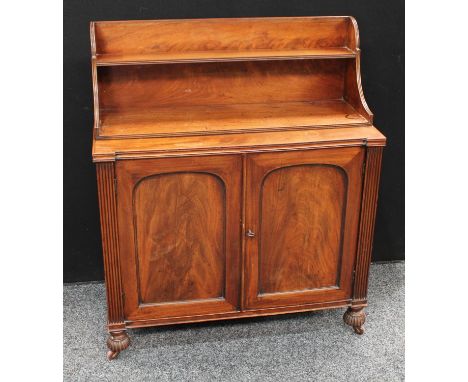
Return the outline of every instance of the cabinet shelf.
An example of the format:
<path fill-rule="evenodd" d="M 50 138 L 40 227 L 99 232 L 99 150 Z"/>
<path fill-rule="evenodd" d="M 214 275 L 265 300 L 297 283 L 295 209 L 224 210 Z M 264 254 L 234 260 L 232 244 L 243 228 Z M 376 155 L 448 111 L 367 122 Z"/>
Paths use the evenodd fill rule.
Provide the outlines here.
<path fill-rule="evenodd" d="M 147 64 L 187 63 L 208 62 L 254 61 L 287 60 L 314 59 L 341 59 L 352 58 L 356 56 L 356 52 L 346 47 L 334 47 L 330 48 L 319 48 L 299 50 L 277 50 L 225 51 L 181 52 L 164 52 L 121 54 L 110 54 L 96 55 L 96 66 L 138 65 Z"/>
<path fill-rule="evenodd" d="M 161 20 L 92 22 L 90 26 L 95 107 L 95 140 L 108 145 L 112 140 L 125 141 L 137 146 L 140 138 L 147 143 L 159 138 L 178 139 L 223 136 L 235 140 L 242 134 L 305 131 L 372 126 L 372 115 L 363 98 L 359 72 L 359 39 L 356 21 L 351 17 L 296 17 L 237 19 Z"/>
<path fill-rule="evenodd" d="M 360 114 L 349 104 L 343 100 L 331 100 L 314 102 L 290 102 L 267 104 L 200 105 L 196 105 L 172 107 L 159 107 L 143 110 L 101 110 L 101 117 L 99 138 L 184 136 L 197 135 L 227 134 L 260 131 L 294 130 L 308 128 L 330 126 L 360 126 L 369 124 L 366 118 Z"/>

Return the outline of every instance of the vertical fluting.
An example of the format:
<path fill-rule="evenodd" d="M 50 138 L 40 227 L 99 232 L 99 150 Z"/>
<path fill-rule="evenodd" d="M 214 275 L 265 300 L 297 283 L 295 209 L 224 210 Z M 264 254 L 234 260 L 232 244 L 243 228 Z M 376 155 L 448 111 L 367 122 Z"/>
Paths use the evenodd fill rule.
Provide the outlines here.
<path fill-rule="evenodd" d="M 381 163 L 383 147 L 368 147 L 367 152 L 361 211 L 356 269 L 354 287 L 354 295 L 353 300 L 365 300 L 367 297 L 368 277 L 369 267 L 371 259 L 373 236 L 376 212 Z"/>
<path fill-rule="evenodd" d="M 123 322 L 122 286 L 120 277 L 119 260 L 118 227 L 117 218 L 116 193 L 114 179 L 114 162 L 97 163 L 97 175 L 101 225 L 104 267 L 106 283 L 106 292 L 108 308 L 108 323 L 110 324 Z"/>

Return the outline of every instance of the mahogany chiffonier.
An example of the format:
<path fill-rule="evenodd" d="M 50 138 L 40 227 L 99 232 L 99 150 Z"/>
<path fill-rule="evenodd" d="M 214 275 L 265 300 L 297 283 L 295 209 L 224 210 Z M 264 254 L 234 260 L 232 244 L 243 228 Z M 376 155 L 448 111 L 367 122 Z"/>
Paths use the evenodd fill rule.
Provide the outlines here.
<path fill-rule="evenodd" d="M 228 319 L 347 307 L 343 320 L 359 334 L 363 334 L 369 268 L 384 136 L 373 126 L 373 116 L 364 99 L 361 86 L 359 37 L 356 21 L 351 17 L 263 18 L 91 22 L 92 72 L 94 95 L 93 159 L 96 164 L 108 309 L 108 359 L 114 358 L 130 344 L 128 328 Z"/>

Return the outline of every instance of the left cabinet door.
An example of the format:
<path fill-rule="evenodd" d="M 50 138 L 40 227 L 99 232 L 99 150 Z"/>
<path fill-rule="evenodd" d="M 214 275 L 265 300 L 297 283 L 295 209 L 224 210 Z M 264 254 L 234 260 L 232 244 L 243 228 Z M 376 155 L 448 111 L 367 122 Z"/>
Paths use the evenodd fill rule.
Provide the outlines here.
<path fill-rule="evenodd" d="M 241 185 L 242 163 L 241 156 L 215 156 L 130 160 L 117 161 L 117 194 L 120 250 L 125 317 L 128 321 L 162 319 L 237 311 L 239 307 L 240 259 Z"/>

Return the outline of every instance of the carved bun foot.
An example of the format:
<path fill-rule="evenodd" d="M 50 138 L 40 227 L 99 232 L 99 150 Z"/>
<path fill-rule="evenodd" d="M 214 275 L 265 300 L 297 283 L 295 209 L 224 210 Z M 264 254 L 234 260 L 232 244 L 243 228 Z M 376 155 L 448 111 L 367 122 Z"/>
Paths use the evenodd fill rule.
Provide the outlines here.
<path fill-rule="evenodd" d="M 125 350 L 130 344 L 130 339 L 126 332 L 127 331 L 121 331 L 117 332 L 111 332 L 107 340 L 107 346 L 109 349 L 107 356 L 108 360 L 115 359 L 121 351 Z"/>
<path fill-rule="evenodd" d="M 114 351 L 109 350 L 107 353 L 107 359 L 110 360 L 111 360 L 117 357 L 120 352 Z"/>
<path fill-rule="evenodd" d="M 360 307 L 360 308 L 349 307 L 345 313 L 343 317 L 344 322 L 348 325 L 352 326 L 354 330 L 355 333 L 361 335 L 364 333 L 364 329 L 362 327 L 365 321 L 366 316 L 365 315 L 364 308 Z"/>

